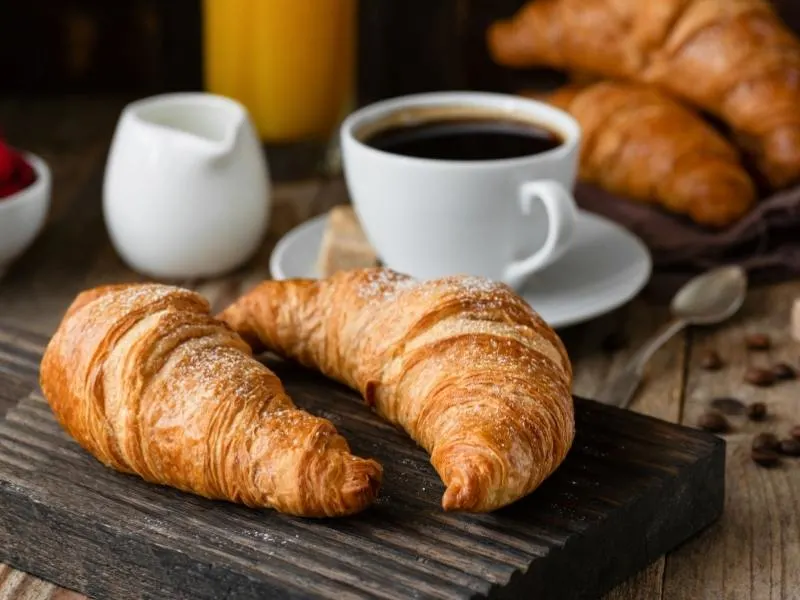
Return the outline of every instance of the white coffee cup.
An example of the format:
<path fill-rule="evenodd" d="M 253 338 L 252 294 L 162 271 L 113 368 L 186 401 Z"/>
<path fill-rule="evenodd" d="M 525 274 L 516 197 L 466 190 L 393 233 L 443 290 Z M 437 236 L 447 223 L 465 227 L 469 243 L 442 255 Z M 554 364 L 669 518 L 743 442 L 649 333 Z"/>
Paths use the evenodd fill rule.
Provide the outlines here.
<path fill-rule="evenodd" d="M 532 100 L 502 94 L 461 92 L 444 92 L 405 96 L 375 103 L 353 112 L 342 124 L 341 137 L 346 181 L 355 210 L 369 240 L 386 266 L 422 279 L 465 273 L 489 278 L 520 288 L 532 274 L 558 261 L 573 240 L 577 211 L 572 192 L 577 174 L 581 133 L 578 123 L 564 111 Z M 396 126 L 457 117 L 522 121 L 548 129 L 563 141 L 558 147 L 536 154 L 514 158 L 476 161 L 431 159 L 405 156 L 376 149 L 366 143 L 374 133 Z"/>

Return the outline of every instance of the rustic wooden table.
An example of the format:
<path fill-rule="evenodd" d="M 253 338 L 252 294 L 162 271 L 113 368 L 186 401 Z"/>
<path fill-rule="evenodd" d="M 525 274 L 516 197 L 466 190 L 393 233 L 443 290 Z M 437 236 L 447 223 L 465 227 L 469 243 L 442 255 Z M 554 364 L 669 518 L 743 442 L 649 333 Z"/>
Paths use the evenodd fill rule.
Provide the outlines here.
<path fill-rule="evenodd" d="M 783 361 L 800 366 L 800 344 L 790 339 L 787 326 L 791 301 L 800 294 L 800 281 L 752 291 L 741 313 L 723 327 L 711 330 L 693 330 L 675 337 L 651 362 L 648 378 L 631 409 L 671 421 L 694 425 L 710 398 L 733 395 L 745 402 L 764 401 L 771 415 L 763 424 L 748 422 L 742 417 L 733 419 L 734 431 L 728 434 L 726 508 L 723 518 L 708 530 L 611 592 L 608 599 L 800 598 L 800 460 L 784 462 L 780 468 L 768 470 L 755 466 L 748 457 L 752 435 L 766 429 L 783 433 L 800 421 L 800 382 L 788 382 L 768 388 L 754 388 L 741 383 L 746 367 Z M 53 205 L 47 229 L 39 240 L 0 282 L 0 320 L 48 335 L 55 329 L 64 309 L 79 290 L 102 283 L 141 279 L 121 263 L 110 246 L 102 221 L 100 191 L 105 154 L 123 99 L 60 98 L 44 100 L 0 99 L 0 129 L 15 144 L 42 155 L 51 165 L 54 177 Z M 575 365 L 575 393 L 591 397 L 621 368 L 629 354 L 667 319 L 667 309 L 640 298 L 613 314 L 562 332 Z M 270 231 L 260 252 L 246 267 L 224 279 L 210 282 L 184 281 L 176 283 L 201 290 L 217 308 L 268 275 L 268 256 L 276 240 L 293 226 L 343 200 L 343 185 L 334 179 L 277 185 Z M 0 564 L 0 599 L 79 598 L 83 597 Z M 773 350 L 748 354 L 742 341 L 746 333 L 759 331 L 773 336 Z M 701 353 L 710 348 L 718 349 L 727 365 L 714 373 L 698 367 Z M 609 335 L 625 341 L 620 348 L 608 345 Z"/>

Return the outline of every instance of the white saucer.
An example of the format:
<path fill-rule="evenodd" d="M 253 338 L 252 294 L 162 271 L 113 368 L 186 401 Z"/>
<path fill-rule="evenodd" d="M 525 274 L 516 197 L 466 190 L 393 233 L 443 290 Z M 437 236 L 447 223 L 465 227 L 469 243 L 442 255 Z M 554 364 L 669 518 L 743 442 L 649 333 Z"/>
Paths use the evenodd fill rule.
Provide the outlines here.
<path fill-rule="evenodd" d="M 532 278 L 520 295 L 553 327 L 563 327 L 588 320 L 611 311 L 629 301 L 644 287 L 650 276 L 652 264 L 649 252 L 640 240 L 622 227 L 593 213 L 580 212 L 575 241 L 569 251 L 558 261 Z M 326 215 L 321 215 L 302 224 L 285 235 L 275 247 L 270 260 L 270 271 L 274 279 L 305 278 L 317 278 L 316 261 L 324 230 Z"/>

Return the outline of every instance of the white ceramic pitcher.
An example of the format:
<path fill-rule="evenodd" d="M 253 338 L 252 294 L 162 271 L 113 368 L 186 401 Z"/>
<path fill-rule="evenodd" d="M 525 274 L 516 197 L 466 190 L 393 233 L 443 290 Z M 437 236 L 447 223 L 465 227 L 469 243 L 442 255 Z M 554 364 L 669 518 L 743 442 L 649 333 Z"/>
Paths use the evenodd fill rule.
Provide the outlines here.
<path fill-rule="evenodd" d="M 139 272 L 155 277 L 168 279 L 210 277 L 229 271 L 246 261 L 258 248 L 267 227 L 271 202 L 268 166 L 246 109 L 235 100 L 204 93 L 183 93 L 157 96 L 134 102 L 124 109 L 116 129 L 106 167 L 103 196 L 104 217 L 113 245 L 124 261 Z"/>

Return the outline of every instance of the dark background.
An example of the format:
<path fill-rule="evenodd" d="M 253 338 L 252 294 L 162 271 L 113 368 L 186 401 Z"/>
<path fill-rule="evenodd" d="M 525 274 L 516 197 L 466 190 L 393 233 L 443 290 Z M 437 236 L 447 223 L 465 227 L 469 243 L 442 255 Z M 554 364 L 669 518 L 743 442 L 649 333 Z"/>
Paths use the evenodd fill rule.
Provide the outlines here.
<path fill-rule="evenodd" d="M 132 94 L 148 94 L 166 91 L 202 89 L 202 0 L 5 0 L 0 17 L 0 93 L 19 92 L 120 92 Z M 491 20 L 513 14 L 525 0 L 361 0 L 359 11 L 358 103 L 363 104 L 377 99 L 413 92 L 447 89 L 476 89 L 512 91 L 530 83 L 557 80 L 558 76 L 545 71 L 511 72 L 493 66 L 485 51 L 483 33 Z M 800 0 L 774 0 L 786 22 L 800 33 Z"/>

